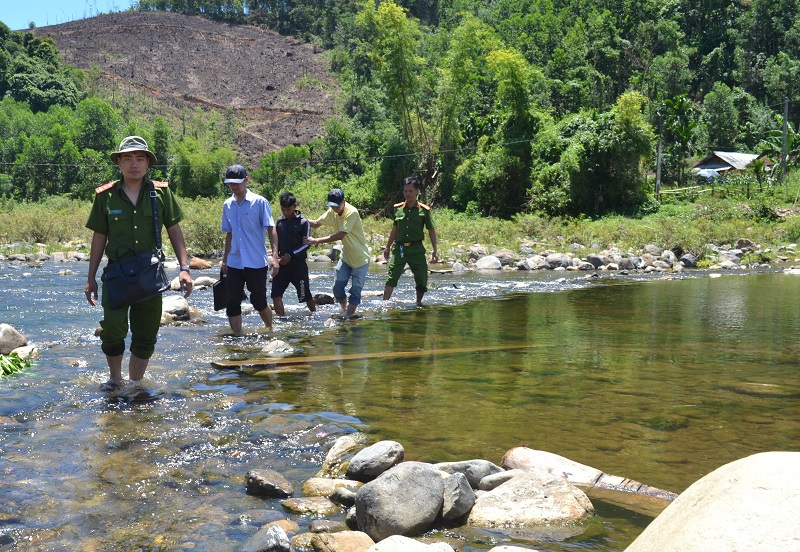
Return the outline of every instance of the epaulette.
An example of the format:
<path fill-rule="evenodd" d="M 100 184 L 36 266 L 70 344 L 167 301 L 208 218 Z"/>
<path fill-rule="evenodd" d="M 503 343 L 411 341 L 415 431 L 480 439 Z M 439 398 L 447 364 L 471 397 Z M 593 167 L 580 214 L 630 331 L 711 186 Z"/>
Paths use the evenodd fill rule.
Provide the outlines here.
<path fill-rule="evenodd" d="M 424 209 L 430 211 L 431 209 L 431 207 L 423 203 L 419 202 L 417 203 Z"/>
<path fill-rule="evenodd" d="M 394 208 L 398 208 L 403 207 L 405 206 L 405 202 L 402 202 L 394 204 Z"/>
<path fill-rule="evenodd" d="M 157 188 L 167 188 L 169 187 L 169 183 L 167 182 L 157 181 L 153 181 L 154 186 Z"/>
<path fill-rule="evenodd" d="M 96 195 L 97 194 L 99 194 L 111 188 L 115 185 L 116 181 L 112 181 L 95 188 Z"/>

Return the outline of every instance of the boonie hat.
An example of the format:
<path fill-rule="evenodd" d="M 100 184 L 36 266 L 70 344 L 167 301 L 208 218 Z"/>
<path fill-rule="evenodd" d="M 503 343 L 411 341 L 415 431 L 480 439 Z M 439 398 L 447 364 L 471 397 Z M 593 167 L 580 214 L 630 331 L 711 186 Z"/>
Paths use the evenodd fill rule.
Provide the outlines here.
<path fill-rule="evenodd" d="M 237 165 L 232 165 L 227 168 L 226 173 L 224 180 L 224 184 L 240 184 L 245 181 L 247 176 L 247 172 L 245 168 L 241 165 L 235 164 Z"/>
<path fill-rule="evenodd" d="M 333 189 L 328 193 L 326 206 L 333 207 L 339 207 L 343 203 L 344 199 L 344 194 L 341 189 L 335 188 L 337 189 Z"/>
<path fill-rule="evenodd" d="M 121 142 L 118 150 L 110 154 L 110 160 L 117 165 L 119 154 L 129 152 L 138 151 L 142 151 L 147 154 L 149 161 L 149 168 L 156 164 L 157 159 L 154 153 L 150 151 L 146 142 L 145 139 L 139 136 L 129 136 L 124 138 Z"/>

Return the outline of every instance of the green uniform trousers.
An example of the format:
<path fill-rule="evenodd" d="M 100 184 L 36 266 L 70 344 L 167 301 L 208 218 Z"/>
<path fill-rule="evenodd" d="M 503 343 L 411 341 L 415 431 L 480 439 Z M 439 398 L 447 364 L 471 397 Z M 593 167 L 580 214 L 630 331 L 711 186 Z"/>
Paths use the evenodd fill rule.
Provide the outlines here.
<path fill-rule="evenodd" d="M 392 254 L 389 262 L 388 275 L 385 286 L 396 287 L 406 265 L 408 265 L 412 272 L 414 277 L 416 290 L 423 293 L 428 291 L 427 285 L 428 281 L 428 269 L 426 257 L 426 251 L 422 242 L 418 242 L 410 246 L 406 246 L 401 242 L 394 242 L 392 249 Z"/>
<path fill-rule="evenodd" d="M 103 309 L 104 319 L 99 322 L 103 330 L 100 335 L 102 351 L 109 356 L 118 356 L 123 354 L 125 349 L 125 339 L 128 333 L 130 322 L 131 338 L 130 352 L 140 358 L 148 359 L 153 355 L 160 326 L 162 310 L 162 295 L 158 294 L 154 297 L 126 308 L 112 309 L 106 306 L 105 286 L 103 286 L 101 302 Z"/>

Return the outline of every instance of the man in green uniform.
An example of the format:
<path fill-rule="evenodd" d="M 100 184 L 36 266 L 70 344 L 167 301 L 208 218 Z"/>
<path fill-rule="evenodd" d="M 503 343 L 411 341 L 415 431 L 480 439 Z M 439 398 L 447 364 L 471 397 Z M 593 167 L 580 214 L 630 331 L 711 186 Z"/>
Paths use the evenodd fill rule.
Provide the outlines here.
<path fill-rule="evenodd" d="M 153 251 L 156 246 L 152 204 L 150 197 L 150 181 L 146 177 L 147 170 L 156 162 L 156 157 L 149 149 L 144 139 L 137 136 L 129 136 L 122 140 L 118 151 L 112 153 L 110 159 L 121 168 L 122 180 L 105 184 L 97 188 L 91 212 L 86 225 L 93 233 L 85 295 L 91 306 L 97 305 L 98 289 L 96 276 L 103 254 L 107 256 L 109 263 L 147 251 Z M 110 371 L 110 378 L 100 389 L 113 392 L 123 384 L 121 370 L 126 337 L 130 326 L 131 333 L 129 377 L 132 382 L 137 382 L 143 378 L 150 358 L 154 352 L 162 311 L 161 294 L 126 308 L 112 309 L 106 304 L 104 283 L 101 301 L 103 312 L 101 343 Z M 171 244 L 180 264 L 179 282 L 186 298 L 191 294 L 193 282 L 189 273 L 188 256 L 183 235 L 179 224 L 184 215 L 166 182 L 153 182 L 157 199 L 159 223 L 166 227 Z"/>
<path fill-rule="evenodd" d="M 412 176 L 404 179 L 403 193 L 405 201 L 394 205 L 394 221 L 384 253 L 384 258 L 389 260 L 389 267 L 383 295 L 384 300 L 389 300 L 407 264 L 411 268 L 415 281 L 417 305 L 422 306 L 422 298 L 427 291 L 428 271 L 425 248 L 423 244 L 424 230 L 428 228 L 432 249 L 431 262 L 438 262 L 437 238 L 430 207 L 419 202 L 420 183 L 417 177 Z"/>

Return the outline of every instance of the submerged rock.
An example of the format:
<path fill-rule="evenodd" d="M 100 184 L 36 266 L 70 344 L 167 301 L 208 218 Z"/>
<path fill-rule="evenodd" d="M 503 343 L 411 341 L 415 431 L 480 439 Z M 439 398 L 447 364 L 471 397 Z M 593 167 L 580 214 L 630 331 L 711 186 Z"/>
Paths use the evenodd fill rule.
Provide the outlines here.
<path fill-rule="evenodd" d="M 271 526 L 260 529 L 256 534 L 249 538 L 239 550 L 239 552 L 291 552 L 291 543 L 286 533 L 281 527 L 275 526 Z"/>
<path fill-rule="evenodd" d="M 290 482 L 280 474 L 272 470 L 252 470 L 246 473 L 245 481 L 247 493 L 252 495 L 269 497 L 274 498 L 284 498 L 292 496 L 294 489 Z"/>

